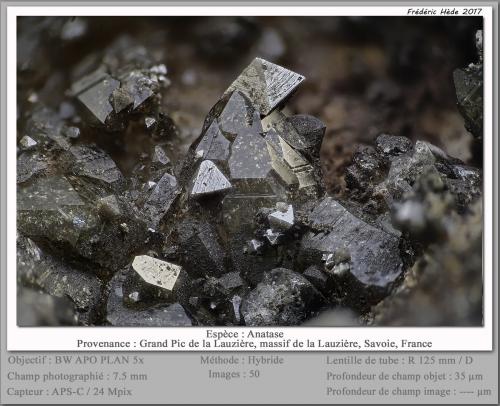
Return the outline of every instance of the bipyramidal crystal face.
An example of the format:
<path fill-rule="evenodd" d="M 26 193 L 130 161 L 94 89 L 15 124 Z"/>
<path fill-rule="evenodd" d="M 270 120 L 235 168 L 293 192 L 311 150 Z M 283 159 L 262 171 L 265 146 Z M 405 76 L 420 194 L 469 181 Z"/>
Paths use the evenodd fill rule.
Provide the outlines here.
<path fill-rule="evenodd" d="M 305 78 L 299 74 L 257 57 L 236 79 L 208 113 L 201 132 L 185 157 L 173 163 L 164 149 L 164 139 L 175 136 L 169 118 L 159 111 L 160 88 L 167 80 L 165 66 L 144 58 L 121 69 L 113 58 L 71 86 L 71 93 L 84 109 L 88 122 L 106 134 L 122 131 L 139 116 L 155 144 L 129 177 L 124 175 L 104 149 L 78 142 L 78 130 L 47 109 L 39 109 L 31 118 L 21 142 L 18 163 L 18 281 L 71 302 L 73 314 L 60 315 L 61 324 L 140 326 L 240 325 L 299 325 L 324 310 L 342 306 L 363 314 L 389 294 L 401 280 L 413 257 L 408 235 L 416 236 L 433 221 L 432 215 L 443 216 L 445 212 L 426 211 L 426 188 L 430 182 L 440 199 L 454 199 L 462 211 L 480 195 L 481 174 L 429 144 L 382 134 L 374 147 L 359 150 L 347 171 L 346 181 L 351 190 L 361 190 L 373 209 L 368 215 L 352 202 L 340 202 L 324 193 L 319 155 L 325 127 L 319 119 L 304 114 L 287 116 L 282 108 Z M 422 218 L 407 215 L 410 204 Z M 452 192 L 443 198 L 441 185 Z"/>

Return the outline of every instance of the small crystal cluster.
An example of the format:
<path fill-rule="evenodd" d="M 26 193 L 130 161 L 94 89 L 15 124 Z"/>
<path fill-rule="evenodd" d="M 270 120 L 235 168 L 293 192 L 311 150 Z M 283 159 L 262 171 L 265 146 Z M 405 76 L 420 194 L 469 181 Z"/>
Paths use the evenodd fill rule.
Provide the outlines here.
<path fill-rule="evenodd" d="M 105 126 L 107 130 L 116 131 L 124 130 L 131 115 L 141 113 L 145 115 L 144 120 L 146 128 L 152 128 L 156 122 L 158 99 L 160 95 L 159 90 L 168 83 L 166 66 L 162 64 L 154 65 L 152 61 L 147 55 L 144 48 L 137 46 L 131 49 L 127 49 L 127 44 L 117 44 L 112 53 L 108 53 L 94 70 L 78 80 L 71 85 L 70 93 L 87 109 L 90 114 L 88 118 L 93 124 Z"/>
<path fill-rule="evenodd" d="M 306 115 L 286 115 L 283 106 L 305 77 L 260 58 L 255 58 L 209 111 L 200 134 L 183 159 L 173 162 L 165 150 L 163 139 L 176 136 L 170 119 L 161 112 L 160 89 L 168 83 L 166 66 L 153 61 L 142 48 L 114 44 L 93 70 L 73 83 L 69 92 L 82 107 L 82 122 L 108 136 L 129 131 L 139 122 L 150 136 L 152 148 L 127 175 L 103 148 L 80 141 L 78 126 L 68 124 L 61 116 L 43 107 L 33 113 L 19 142 L 18 169 L 18 282 L 70 302 L 73 313 L 59 316 L 60 323 L 69 324 L 126 326 L 261 325 L 298 325 L 325 310 L 342 306 L 364 315 L 399 284 L 416 256 L 422 235 L 429 232 L 439 215 L 451 206 L 464 213 L 481 195 L 482 172 L 458 161 L 431 144 L 383 134 L 377 138 L 375 147 L 361 147 L 346 171 L 346 183 L 357 199 L 336 200 L 324 192 L 320 162 L 320 150 L 325 127 L 319 119 Z M 439 194 L 439 205 L 425 192 Z"/>

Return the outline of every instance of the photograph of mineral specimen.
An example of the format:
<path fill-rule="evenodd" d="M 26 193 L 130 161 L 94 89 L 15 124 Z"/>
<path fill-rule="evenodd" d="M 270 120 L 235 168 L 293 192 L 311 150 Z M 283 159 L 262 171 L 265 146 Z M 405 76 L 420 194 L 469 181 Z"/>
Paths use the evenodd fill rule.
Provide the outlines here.
<path fill-rule="evenodd" d="M 483 325 L 482 231 L 483 101 L 482 18 L 317 17 L 19 17 L 17 33 L 17 321 L 19 326 L 122 326 L 145 327 L 222 326 L 476 326 Z"/>

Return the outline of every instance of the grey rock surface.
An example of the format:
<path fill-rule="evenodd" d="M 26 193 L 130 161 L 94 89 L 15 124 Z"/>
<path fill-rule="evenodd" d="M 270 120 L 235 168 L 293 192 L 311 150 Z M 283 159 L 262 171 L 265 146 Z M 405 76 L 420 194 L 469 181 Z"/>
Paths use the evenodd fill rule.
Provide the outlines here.
<path fill-rule="evenodd" d="M 241 311 L 246 325 L 251 326 L 283 326 L 299 324 L 307 318 L 314 312 L 319 309 L 324 302 L 324 298 L 308 280 L 298 273 L 282 268 L 276 268 L 266 273 L 262 282 L 253 290 L 248 295 L 243 301 L 241 307 Z"/>

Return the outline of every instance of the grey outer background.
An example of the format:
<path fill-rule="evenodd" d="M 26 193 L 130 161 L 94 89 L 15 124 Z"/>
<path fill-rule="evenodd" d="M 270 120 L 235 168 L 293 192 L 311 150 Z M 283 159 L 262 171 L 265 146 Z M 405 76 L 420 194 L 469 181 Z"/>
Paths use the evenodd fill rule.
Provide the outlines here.
<path fill-rule="evenodd" d="M 370 353 L 358 354 L 364 361 L 368 357 L 390 356 L 402 359 L 410 355 L 460 358 L 467 355 L 474 356 L 474 362 L 468 367 L 461 365 L 420 366 L 416 367 L 386 365 L 339 367 L 325 364 L 328 356 L 337 358 L 350 353 L 279 353 L 285 364 L 256 368 L 246 365 L 231 367 L 201 365 L 199 353 L 143 353 L 144 365 L 105 365 L 100 363 L 102 353 L 98 354 L 98 363 L 82 365 L 70 364 L 55 366 L 55 355 L 73 355 L 73 361 L 77 353 L 45 353 L 53 363 L 41 366 L 15 367 L 7 363 L 9 355 L 34 355 L 23 353 L 6 353 L 6 228 L 1 228 L 1 272 L 0 276 L 1 298 L 1 370 L 0 403 L 35 403 L 39 404 L 70 403 L 361 403 L 473 403 L 498 404 L 498 277 L 498 213 L 498 117 L 496 113 L 498 109 L 498 43 L 494 43 L 494 97 L 493 101 L 494 167 L 494 248 L 493 285 L 494 351 L 477 353 Z M 326 370 L 340 373 L 344 371 L 359 372 L 392 373 L 398 371 L 406 373 L 446 372 L 451 377 L 457 372 L 483 374 L 482 382 L 458 382 L 442 385 L 460 391 L 488 388 L 493 391 L 490 396 L 479 399 L 470 394 L 457 395 L 445 398 L 429 397 L 416 400 L 409 396 L 383 397 L 344 396 L 326 397 L 326 387 L 333 383 L 326 380 Z M 337 2 L 261 1 L 173 2 L 68 2 L 62 1 L 40 2 L 1 1 L 1 76 L 0 89 L 6 89 L 6 9 L 8 5 L 38 6 L 43 5 L 194 5 L 279 5 L 288 4 L 314 6 L 321 5 L 346 5 L 353 6 L 382 5 L 415 6 L 494 6 L 494 41 L 498 41 L 498 2 L 492 2 L 392 2 Z M 50 371 L 54 373 L 101 372 L 112 377 L 113 372 L 148 373 L 148 381 L 135 381 L 128 379 L 122 382 L 92 382 L 85 384 L 60 381 L 46 385 L 38 383 L 7 381 L 7 374 L 10 370 L 22 373 L 42 373 Z M 51 388 L 74 388 L 112 387 L 132 389 L 133 397 L 92 396 L 92 389 L 87 396 L 48 396 L 44 393 L 41 397 L 17 398 L 7 396 L 6 388 Z M 1 167 L 1 212 L 0 224 L 6 224 L 6 110 L 7 98 L 4 90 L 1 94 L 1 135 L 0 139 Z M 250 369 L 260 369 L 260 378 L 250 379 L 218 380 L 208 379 L 209 369 L 246 372 L 250 374 Z M 407 388 L 440 387 L 421 380 L 418 385 L 402 381 L 399 385 Z M 360 381 L 345 381 L 335 387 L 375 387 Z M 240 359 L 256 354 L 235 354 Z M 394 388 L 395 383 L 388 381 L 386 388 Z M 227 359 L 232 353 L 219 354 Z M 126 353 L 129 357 L 132 363 L 134 354 Z"/>

